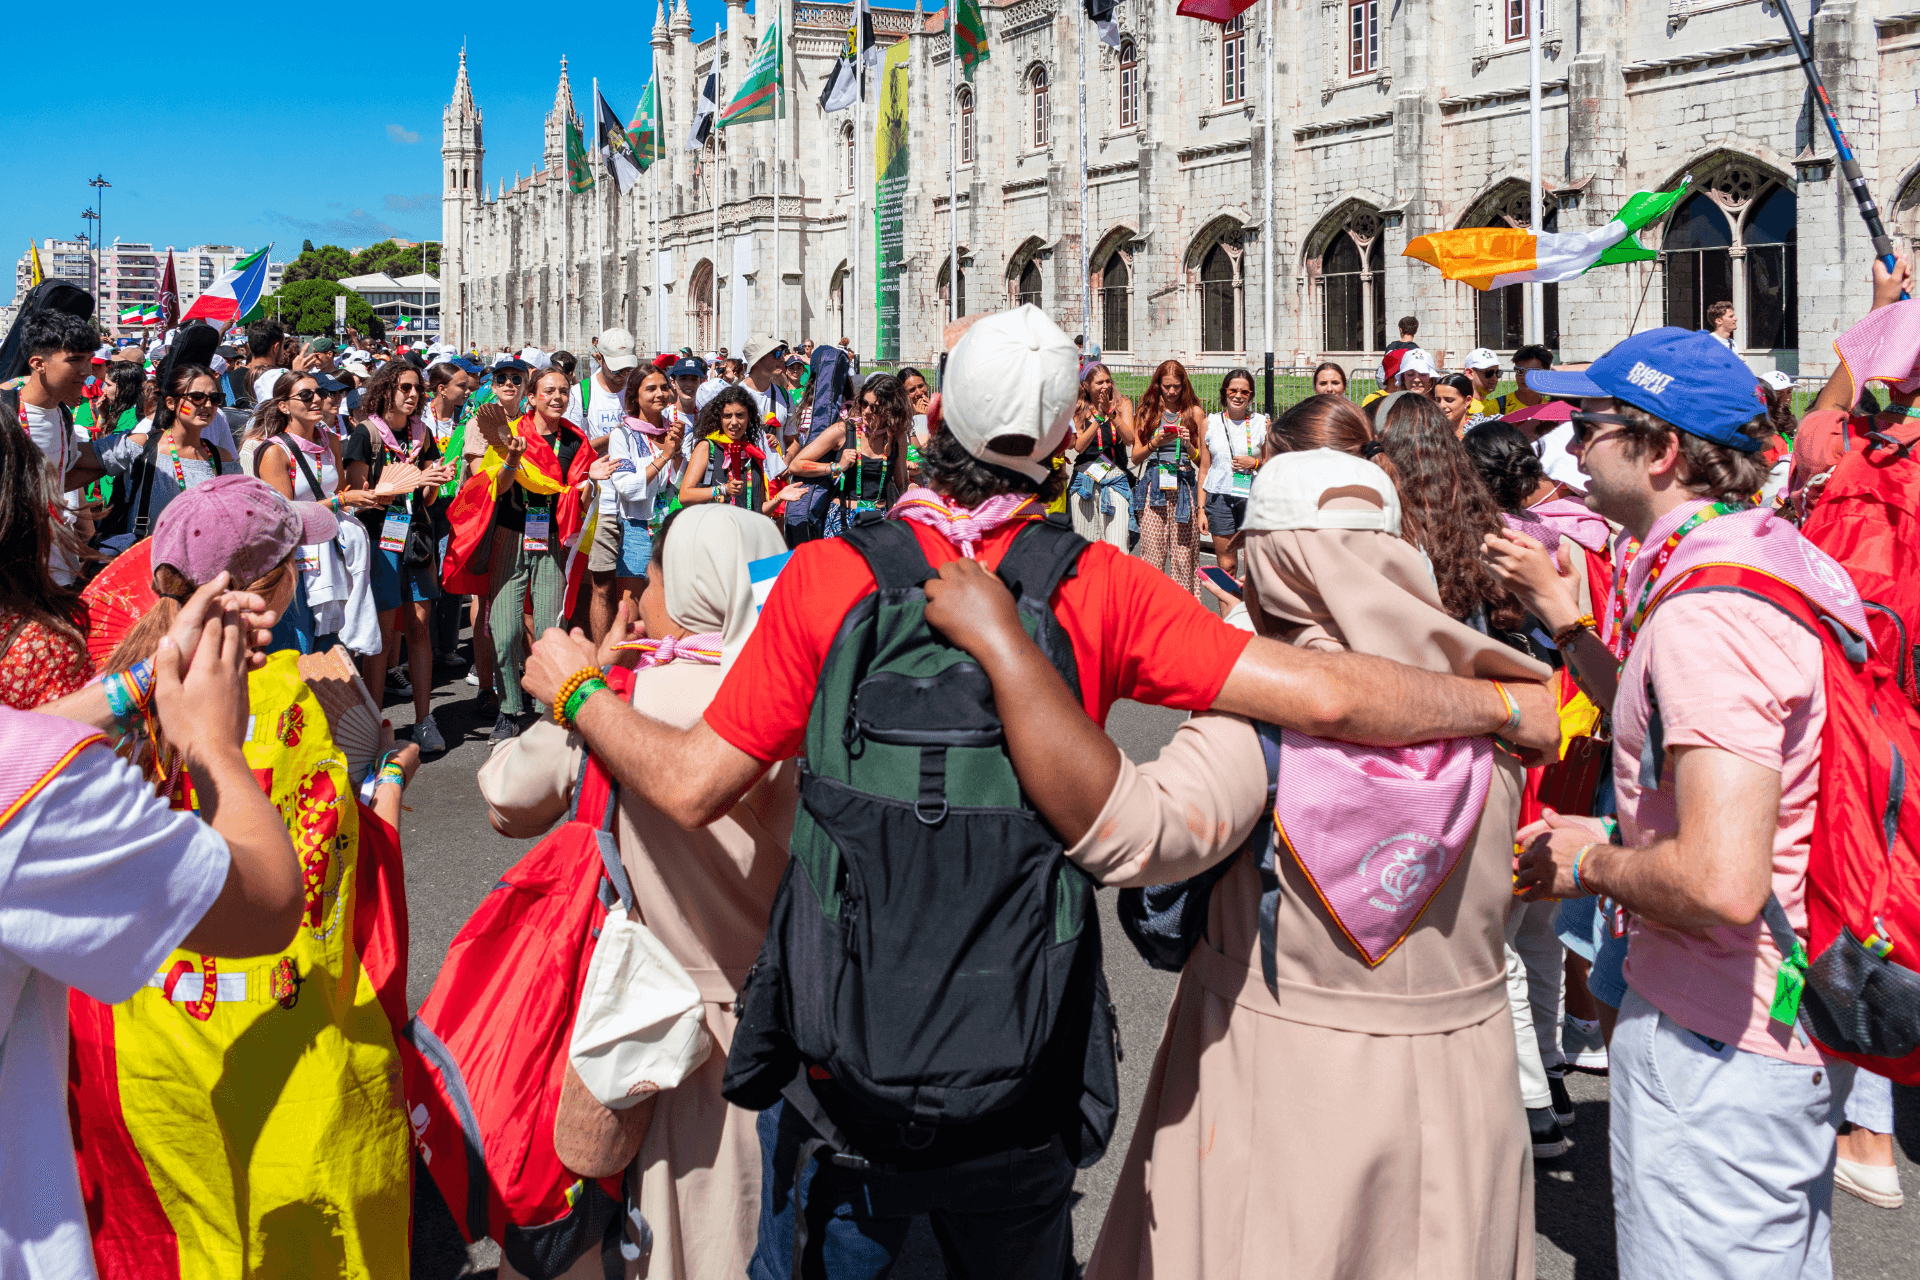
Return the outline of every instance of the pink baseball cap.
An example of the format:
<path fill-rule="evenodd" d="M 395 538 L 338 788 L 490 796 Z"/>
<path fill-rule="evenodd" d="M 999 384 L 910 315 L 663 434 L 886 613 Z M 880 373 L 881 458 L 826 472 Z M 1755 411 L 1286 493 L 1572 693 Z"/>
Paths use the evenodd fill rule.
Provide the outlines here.
<path fill-rule="evenodd" d="M 335 536 L 339 522 L 322 504 L 290 501 L 262 480 L 241 475 L 222 475 L 195 486 L 171 501 L 157 520 L 152 536 L 151 561 L 156 568 L 165 563 L 199 587 L 228 570 L 233 588 L 243 588 L 265 576 L 300 545 L 324 542 Z"/>

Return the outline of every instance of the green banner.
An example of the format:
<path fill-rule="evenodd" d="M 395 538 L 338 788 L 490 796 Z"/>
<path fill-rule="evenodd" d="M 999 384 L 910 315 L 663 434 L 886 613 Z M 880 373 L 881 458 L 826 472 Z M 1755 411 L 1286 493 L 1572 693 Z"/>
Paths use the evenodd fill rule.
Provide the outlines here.
<path fill-rule="evenodd" d="M 900 359 L 900 266 L 904 253 L 904 202 L 908 184 L 909 156 L 908 114 L 909 108 L 909 42 L 903 39 L 888 48 L 883 60 L 879 115 L 875 139 L 876 310 L 877 317 L 875 360 L 892 361 Z"/>

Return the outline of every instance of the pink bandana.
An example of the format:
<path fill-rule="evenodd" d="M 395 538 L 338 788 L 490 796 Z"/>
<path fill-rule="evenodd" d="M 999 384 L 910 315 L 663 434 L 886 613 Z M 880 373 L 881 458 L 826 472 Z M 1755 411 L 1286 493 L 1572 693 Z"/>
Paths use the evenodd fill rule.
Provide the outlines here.
<path fill-rule="evenodd" d="M 375 427 L 389 451 L 396 454 L 407 454 L 410 450 L 400 443 L 384 419 L 377 415 L 369 415 L 367 421 Z M 417 416 L 407 424 L 409 443 L 421 441 L 423 437 L 424 427 Z"/>
<path fill-rule="evenodd" d="M 681 660 L 708 665 L 720 665 L 722 636 L 719 632 L 681 637 L 650 638 L 628 641 L 615 646 L 618 650 L 640 652 L 642 656 L 635 669 L 640 670 Z"/>
<path fill-rule="evenodd" d="M 1611 530 L 1606 521 L 1577 499 L 1555 498 L 1528 508 L 1524 515 L 1525 519 L 1546 525 L 1589 551 L 1603 554 L 1611 537 Z"/>
<path fill-rule="evenodd" d="M 628 416 L 624 418 L 624 424 L 628 429 L 650 437 L 662 437 L 667 434 L 668 429 L 665 425 L 655 426 L 638 417 Z"/>
<path fill-rule="evenodd" d="M 917 485 L 908 489 L 888 512 L 890 517 L 912 521 L 933 528 L 949 541 L 959 546 L 966 557 L 975 558 L 975 544 L 994 529 L 1011 521 L 1044 518 L 1044 508 L 1035 495 L 1007 493 L 993 496 L 971 510 L 954 504 L 927 487 Z"/>

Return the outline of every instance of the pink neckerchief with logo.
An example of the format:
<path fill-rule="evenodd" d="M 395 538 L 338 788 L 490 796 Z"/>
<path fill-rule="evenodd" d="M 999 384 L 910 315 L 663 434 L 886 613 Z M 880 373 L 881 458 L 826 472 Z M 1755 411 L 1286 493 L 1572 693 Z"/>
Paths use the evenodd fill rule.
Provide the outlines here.
<path fill-rule="evenodd" d="M 1034 494 L 1000 493 L 971 509 L 955 504 L 929 488 L 917 485 L 909 488 L 889 510 L 888 515 L 928 526 L 959 547 L 967 558 L 976 560 L 975 547 L 978 541 L 1002 525 L 1012 521 L 1044 518 L 1045 509 Z"/>
<path fill-rule="evenodd" d="M 405 457 L 409 455 L 409 448 L 401 444 L 383 418 L 377 415 L 369 415 L 367 421 L 374 427 L 389 451 L 393 454 Z M 425 427 L 417 416 L 408 422 L 407 427 L 409 446 L 424 443 Z"/>
<path fill-rule="evenodd" d="M 642 656 L 634 669 L 642 670 L 680 660 L 707 665 L 720 665 L 722 637 L 720 633 L 704 633 L 682 637 L 646 638 L 622 642 L 614 647 L 618 650 L 639 652 Z"/>

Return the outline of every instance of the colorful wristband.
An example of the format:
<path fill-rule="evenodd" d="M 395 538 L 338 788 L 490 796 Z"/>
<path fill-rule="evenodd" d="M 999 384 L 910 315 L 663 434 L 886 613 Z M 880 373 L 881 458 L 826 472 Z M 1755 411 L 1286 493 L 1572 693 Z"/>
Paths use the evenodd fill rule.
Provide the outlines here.
<path fill-rule="evenodd" d="M 552 704 L 552 715 L 555 722 L 565 728 L 572 729 L 571 705 L 576 693 L 590 681 L 600 680 L 604 673 L 599 667 L 589 665 L 578 670 L 568 677 L 557 689 Z"/>
<path fill-rule="evenodd" d="M 1585 614 L 1554 633 L 1552 637 L 1553 646 L 1557 649 L 1562 649 L 1579 633 L 1584 630 L 1596 630 L 1598 621 L 1593 614 Z"/>
<path fill-rule="evenodd" d="M 1520 706 L 1517 701 L 1500 681 L 1489 681 L 1502 697 L 1507 709 L 1507 720 L 1498 732 L 1498 736 L 1509 737 L 1521 726 L 1523 718 Z"/>
<path fill-rule="evenodd" d="M 564 723 L 569 729 L 573 728 L 577 714 L 591 696 L 608 688 L 604 680 L 596 675 L 581 683 L 567 700 L 564 707 Z"/>
<path fill-rule="evenodd" d="M 1585 856 L 1601 842 L 1590 842 L 1576 851 L 1572 869 L 1572 877 L 1575 888 L 1580 896 L 1590 896 L 1593 892 L 1582 882 L 1581 869 Z"/>

